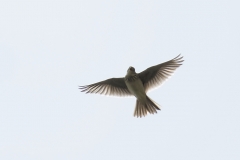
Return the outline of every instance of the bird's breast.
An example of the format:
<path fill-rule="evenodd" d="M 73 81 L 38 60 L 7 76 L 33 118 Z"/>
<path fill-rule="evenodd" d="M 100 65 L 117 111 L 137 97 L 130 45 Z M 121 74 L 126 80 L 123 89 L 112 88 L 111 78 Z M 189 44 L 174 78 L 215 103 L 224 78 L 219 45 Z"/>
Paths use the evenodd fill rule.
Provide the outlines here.
<path fill-rule="evenodd" d="M 127 78 L 129 79 L 125 78 L 125 82 L 128 89 L 140 102 L 145 103 L 146 101 L 146 95 L 145 90 L 143 86 L 142 82 L 137 76 L 136 78 L 132 77 L 128 78 L 130 77 Z"/>

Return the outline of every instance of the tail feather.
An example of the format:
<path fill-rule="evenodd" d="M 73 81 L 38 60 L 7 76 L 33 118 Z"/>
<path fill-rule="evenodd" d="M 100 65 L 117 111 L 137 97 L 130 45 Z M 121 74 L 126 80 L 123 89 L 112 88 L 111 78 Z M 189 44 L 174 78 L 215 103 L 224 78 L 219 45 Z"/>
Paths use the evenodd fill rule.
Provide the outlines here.
<path fill-rule="evenodd" d="M 147 102 L 144 104 L 143 104 L 138 100 L 137 99 L 134 113 L 134 116 L 140 117 L 144 117 L 143 116 L 145 117 L 147 114 L 147 112 L 151 114 L 157 113 L 157 110 L 161 110 L 159 105 L 147 96 Z"/>

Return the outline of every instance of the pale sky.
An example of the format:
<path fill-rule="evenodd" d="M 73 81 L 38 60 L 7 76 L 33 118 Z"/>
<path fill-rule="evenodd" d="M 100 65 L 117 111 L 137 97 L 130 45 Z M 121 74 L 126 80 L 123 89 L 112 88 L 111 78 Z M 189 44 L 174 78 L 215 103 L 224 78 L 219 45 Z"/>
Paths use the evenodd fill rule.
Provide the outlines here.
<path fill-rule="evenodd" d="M 107 1 L 55 0 L 26 0 L 22 1 L 12 0 L 1 0 L 0 5 L 0 86 L 0 160 L 7 160 L 136 160 L 236 160 L 240 160 L 240 107 L 239 103 L 240 87 L 240 62 L 240 30 L 239 11 L 240 2 L 236 0 L 201 0 L 138 1 L 125 0 L 119 1 L 111 0 Z M 124 77 L 129 66 L 135 66 L 136 72 L 140 72 L 151 66 L 158 64 L 176 57 L 180 52 L 184 58 L 184 64 L 176 70 L 175 74 L 160 87 L 148 93 L 151 98 L 162 106 L 162 110 L 156 114 L 141 118 L 133 117 L 136 98 L 121 98 L 81 93 L 77 85 L 86 85 L 114 77 Z"/>

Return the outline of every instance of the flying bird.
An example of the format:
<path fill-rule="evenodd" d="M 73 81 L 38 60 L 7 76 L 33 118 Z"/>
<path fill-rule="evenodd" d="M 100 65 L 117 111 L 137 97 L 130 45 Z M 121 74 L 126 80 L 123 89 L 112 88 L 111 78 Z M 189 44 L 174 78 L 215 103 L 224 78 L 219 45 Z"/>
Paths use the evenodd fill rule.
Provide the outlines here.
<path fill-rule="evenodd" d="M 150 67 L 143 71 L 139 73 L 135 73 L 135 68 L 131 66 L 128 68 L 126 76 L 121 78 L 111 78 L 103 81 L 88 85 L 83 86 L 79 86 L 80 92 L 92 93 L 96 93 L 105 95 L 122 96 L 136 96 L 136 104 L 134 114 L 134 116 L 141 117 L 145 117 L 148 113 L 152 114 L 157 113 L 157 110 L 161 110 L 158 104 L 148 97 L 146 93 L 151 89 L 156 87 L 160 85 L 173 74 L 173 73 L 182 63 L 184 61 L 182 56 L 178 55 L 177 57 L 166 62 Z"/>

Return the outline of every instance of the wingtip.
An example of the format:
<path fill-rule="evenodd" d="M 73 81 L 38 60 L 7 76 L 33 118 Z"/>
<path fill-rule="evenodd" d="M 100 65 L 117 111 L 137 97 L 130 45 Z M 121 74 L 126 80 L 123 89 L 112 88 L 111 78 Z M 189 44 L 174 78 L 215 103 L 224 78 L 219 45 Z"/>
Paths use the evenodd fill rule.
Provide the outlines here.
<path fill-rule="evenodd" d="M 80 90 L 81 89 L 86 89 L 87 86 L 78 86 Z"/>
<path fill-rule="evenodd" d="M 181 63 L 184 62 L 183 55 L 182 57 L 180 52 L 180 54 L 172 60 L 177 61 L 177 63 Z"/>
<path fill-rule="evenodd" d="M 174 60 L 181 59 L 184 57 L 181 55 L 181 52 L 179 55 L 174 58 Z"/>

